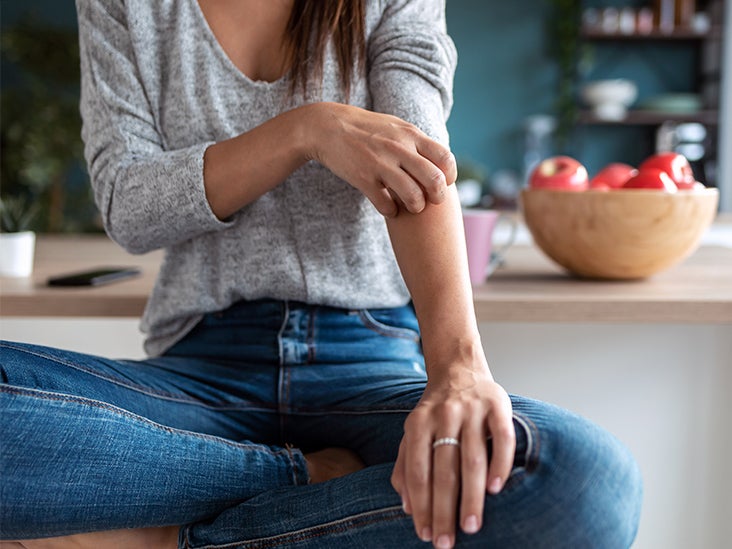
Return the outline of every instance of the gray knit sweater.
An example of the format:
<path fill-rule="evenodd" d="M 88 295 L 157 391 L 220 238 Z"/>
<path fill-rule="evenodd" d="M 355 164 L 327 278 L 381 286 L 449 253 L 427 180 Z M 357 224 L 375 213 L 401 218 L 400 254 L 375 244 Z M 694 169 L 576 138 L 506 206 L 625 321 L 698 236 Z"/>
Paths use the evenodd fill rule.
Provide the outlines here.
<path fill-rule="evenodd" d="M 410 299 L 393 254 L 384 220 L 362 194 L 313 161 L 291 174 L 286 181 L 223 222 L 214 216 L 204 195 L 203 156 L 207 146 L 247 131 L 291 107 L 314 101 L 345 102 L 334 57 L 327 53 L 322 90 L 289 98 L 287 77 L 271 83 L 249 80 L 227 57 L 208 26 L 196 0 L 77 0 L 82 74 L 81 109 L 86 156 L 96 200 L 109 236 L 130 252 L 141 253 L 164 247 L 166 256 L 142 320 L 146 353 L 158 356 L 187 333 L 205 313 L 223 309 L 239 300 L 269 297 L 356 309 L 401 306 Z M 445 30 L 444 0 L 372 0 L 367 2 L 366 31 L 368 50 L 367 72 L 355 81 L 348 103 L 395 115 L 415 124 L 438 141 L 448 143 L 445 123 L 451 104 L 451 88 L 457 53 Z"/>

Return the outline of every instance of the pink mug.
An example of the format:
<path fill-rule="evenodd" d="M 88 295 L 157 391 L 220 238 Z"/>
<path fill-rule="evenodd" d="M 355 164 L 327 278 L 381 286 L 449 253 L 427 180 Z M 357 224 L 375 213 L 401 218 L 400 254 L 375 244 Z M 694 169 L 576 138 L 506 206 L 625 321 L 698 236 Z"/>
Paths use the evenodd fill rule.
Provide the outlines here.
<path fill-rule="evenodd" d="M 465 231 L 469 270 L 471 283 L 475 285 L 483 284 L 488 276 L 490 276 L 503 261 L 506 251 L 514 242 L 517 230 L 517 223 L 515 217 L 504 214 L 496 210 L 474 209 L 463 209 L 463 222 Z M 494 230 L 500 221 L 510 223 L 510 230 L 508 238 L 497 250 L 493 251 L 493 244 Z"/>

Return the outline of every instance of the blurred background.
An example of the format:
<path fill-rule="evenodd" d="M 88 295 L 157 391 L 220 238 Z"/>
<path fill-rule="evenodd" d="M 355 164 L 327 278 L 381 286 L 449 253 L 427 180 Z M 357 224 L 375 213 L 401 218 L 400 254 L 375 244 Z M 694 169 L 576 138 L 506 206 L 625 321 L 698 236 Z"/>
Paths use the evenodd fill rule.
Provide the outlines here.
<path fill-rule="evenodd" d="M 452 148 L 459 162 L 461 196 L 473 203 L 512 211 L 529 170 L 543 157 L 564 153 L 578 158 L 592 174 L 611 161 L 635 164 L 659 149 L 674 149 L 687 154 L 700 181 L 720 188 L 722 211 L 732 210 L 732 0 L 447 0 L 447 26 L 459 52 L 454 105 L 448 124 Z M 610 322 L 595 311 L 588 322 L 481 322 L 481 335 L 493 373 L 509 391 L 559 404 L 602 424 L 632 449 L 644 472 L 645 498 L 641 526 L 634 549 L 719 549 L 730 546 L 732 534 L 729 463 L 732 446 L 729 432 L 732 341 L 730 323 Z M 73 0 L 0 0 L 0 156 L 1 232 L 84 233 L 102 232 L 83 161 L 78 108 L 79 78 L 76 14 Z M 137 317 L 53 317 L 49 312 L 36 317 L 9 314 L 9 307 L 0 316 L 1 337 L 111 356 L 144 357 Z M 64 257 L 63 239 L 84 248 L 96 238 L 44 236 L 46 256 Z M 16 295 L 36 291 L 33 278 L 2 279 L 3 288 Z M 517 282 L 542 286 L 547 281 L 514 271 Z M 626 295 L 634 295 L 634 285 L 628 282 Z M 599 291 L 583 281 L 586 292 Z M 500 286 L 487 291 L 500 295 Z"/>
<path fill-rule="evenodd" d="M 687 14 L 674 14 L 670 28 L 659 29 L 663 0 L 523 0 L 519 2 L 486 2 L 482 0 L 451 0 L 447 2 L 448 29 L 460 54 L 455 83 L 455 104 L 448 124 L 453 148 L 460 165 L 460 180 L 472 181 L 472 202 L 511 210 L 528 171 L 545 155 L 570 154 L 586 165 L 591 175 L 609 162 L 623 162 L 635 165 L 658 148 L 675 148 L 689 156 L 699 181 L 722 188 L 721 210 L 731 209 L 732 182 L 720 172 L 720 130 L 731 133 L 729 115 L 723 125 L 720 111 L 722 71 L 723 0 L 678 0 L 676 9 L 683 5 Z M 6 231 L 26 225 L 39 232 L 85 232 L 101 230 L 83 166 L 78 109 L 78 54 L 75 7 L 72 0 L 2 0 L 0 15 L 2 30 L 2 193 Z M 633 88 L 626 115 L 618 120 L 597 115 L 583 93 L 587 84 L 600 81 L 627 84 Z M 685 16 L 684 25 L 672 23 Z"/>
<path fill-rule="evenodd" d="M 690 2 L 684 22 L 660 31 L 657 16 L 662 3 L 649 0 L 524 0 L 517 2 L 482 2 L 478 0 L 447 1 L 448 27 L 460 53 L 455 85 L 455 105 L 449 123 L 453 149 L 467 168 L 478 168 L 496 205 L 515 204 L 515 186 L 523 184 L 527 172 L 540 157 L 552 154 L 569 154 L 584 163 L 591 175 L 610 162 L 624 162 L 635 166 L 658 148 L 678 148 L 690 157 L 697 178 L 708 186 L 719 186 L 720 85 L 722 80 L 723 1 L 717 0 Z M 636 89 L 626 116 L 619 120 L 598 117 L 584 99 L 583 89 L 590 83 L 622 80 Z M 697 147 L 684 147 L 683 139 L 699 142 Z M 680 127 L 683 140 L 675 137 Z M 727 116 L 727 133 L 731 123 Z"/>

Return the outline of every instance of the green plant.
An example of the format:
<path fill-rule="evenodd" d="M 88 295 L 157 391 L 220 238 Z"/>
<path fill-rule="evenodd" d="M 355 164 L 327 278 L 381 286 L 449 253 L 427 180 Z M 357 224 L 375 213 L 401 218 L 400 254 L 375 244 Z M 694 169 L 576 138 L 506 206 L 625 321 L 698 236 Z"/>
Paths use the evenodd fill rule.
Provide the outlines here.
<path fill-rule="evenodd" d="M 557 122 L 555 137 L 558 148 L 565 152 L 570 140 L 571 134 L 576 124 L 578 115 L 577 96 L 578 74 L 581 55 L 581 20 L 582 4 L 581 0 L 550 0 L 551 8 L 549 24 L 550 50 L 556 61 L 559 72 L 558 79 L 557 96 L 555 107 Z"/>
<path fill-rule="evenodd" d="M 3 85 L 0 106 L 2 114 L 0 130 L 0 173 L 4 202 L 32 205 L 36 214 L 29 219 L 31 230 L 52 232 L 95 230 L 97 217 L 83 160 L 83 147 L 80 136 L 81 122 L 78 108 L 79 96 L 79 65 L 78 36 L 74 29 L 58 28 L 27 17 L 9 27 L 3 28 L 0 44 L 2 51 Z"/>
<path fill-rule="evenodd" d="M 32 229 L 34 221 L 38 213 L 39 209 L 38 205 L 21 196 L 11 196 L 4 199 L 0 198 L 0 232 L 9 233 L 23 232 Z"/>
<path fill-rule="evenodd" d="M 477 181 L 482 184 L 486 183 L 487 177 L 487 173 L 485 168 L 475 161 L 465 158 L 457 158 L 457 182 L 471 180 Z"/>

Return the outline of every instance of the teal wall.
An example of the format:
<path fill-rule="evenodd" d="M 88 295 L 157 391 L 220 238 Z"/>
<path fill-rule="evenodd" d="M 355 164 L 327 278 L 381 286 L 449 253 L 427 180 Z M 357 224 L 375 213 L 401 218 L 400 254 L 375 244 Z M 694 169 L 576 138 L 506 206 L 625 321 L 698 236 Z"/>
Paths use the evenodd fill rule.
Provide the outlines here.
<path fill-rule="evenodd" d="M 557 72 L 547 52 L 546 26 L 544 22 L 548 9 L 543 0 L 523 0 L 516 2 L 487 2 L 483 0 L 450 0 L 447 4 L 447 16 L 448 30 L 456 44 L 459 58 L 454 90 L 455 102 L 448 124 L 452 147 L 457 157 L 471 160 L 484 166 L 490 173 L 504 169 L 520 171 L 522 163 L 523 139 L 523 120 L 529 115 L 552 112 Z"/>
<path fill-rule="evenodd" d="M 545 21 L 550 13 L 549 0 L 522 0 L 515 2 L 488 2 L 484 0 L 447 0 L 448 29 L 458 49 L 459 61 L 455 82 L 455 105 L 448 123 L 455 155 L 483 165 L 490 173 L 507 168 L 520 173 L 522 165 L 524 117 L 539 113 L 553 113 L 557 73 L 549 51 L 549 40 Z M 606 78 L 629 78 L 639 85 L 639 102 L 662 91 L 695 91 L 694 67 L 697 51 L 690 43 L 598 42 L 583 46 L 582 81 Z M 592 173 L 613 160 L 637 164 L 653 150 L 655 134 L 654 127 L 579 126 L 567 151 L 581 160 Z M 615 5 L 648 5 L 643 0 L 585 0 L 584 6 Z"/>
<path fill-rule="evenodd" d="M 76 16 L 74 0 L 0 0 L 0 21 L 3 26 L 14 23 L 20 16 L 27 14 L 31 14 L 44 21 L 66 26 L 76 26 Z"/>

